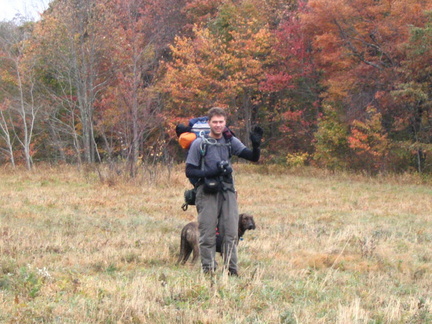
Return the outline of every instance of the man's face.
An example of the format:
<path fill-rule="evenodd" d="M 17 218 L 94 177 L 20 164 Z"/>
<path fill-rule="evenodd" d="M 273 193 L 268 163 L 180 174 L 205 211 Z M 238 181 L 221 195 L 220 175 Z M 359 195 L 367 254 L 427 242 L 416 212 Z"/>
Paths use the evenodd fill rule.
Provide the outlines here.
<path fill-rule="evenodd" d="M 211 136 L 215 138 L 220 138 L 222 137 L 222 133 L 226 125 L 226 121 L 224 116 L 215 115 L 210 119 L 209 123 Z"/>

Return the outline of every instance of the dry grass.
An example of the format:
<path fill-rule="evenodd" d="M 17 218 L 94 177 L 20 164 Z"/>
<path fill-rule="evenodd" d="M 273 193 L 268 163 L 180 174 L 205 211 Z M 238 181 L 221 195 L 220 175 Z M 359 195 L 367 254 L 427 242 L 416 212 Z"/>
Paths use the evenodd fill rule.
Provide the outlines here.
<path fill-rule="evenodd" d="M 420 179 L 410 176 L 369 178 L 361 175 L 333 174 L 311 169 L 287 170 L 271 166 L 238 165 L 236 177 L 240 210 L 254 214 L 258 229 L 247 234 L 239 246 L 241 278 L 230 278 L 221 270 L 212 278 L 202 275 L 198 266 L 176 266 L 181 226 L 197 217 L 193 207 L 184 213 L 180 208 L 183 201 L 183 190 L 190 188 L 179 165 L 171 170 L 161 169 L 143 172 L 132 184 L 110 170 L 89 168 L 79 171 L 70 167 L 41 167 L 33 173 L 3 169 L 0 178 L 0 322 L 11 323 L 345 323 L 432 323 L 432 198 L 432 187 Z"/>

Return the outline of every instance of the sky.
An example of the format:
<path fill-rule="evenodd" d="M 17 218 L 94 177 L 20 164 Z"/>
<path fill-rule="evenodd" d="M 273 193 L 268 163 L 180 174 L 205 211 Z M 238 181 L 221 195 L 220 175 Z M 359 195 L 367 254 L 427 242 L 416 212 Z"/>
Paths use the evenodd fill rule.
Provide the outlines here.
<path fill-rule="evenodd" d="M 17 14 L 19 14 L 27 19 L 32 20 L 36 20 L 40 17 L 38 13 L 42 13 L 48 6 L 49 0 L 0 0 L 0 21 L 9 21 L 13 19 Z"/>

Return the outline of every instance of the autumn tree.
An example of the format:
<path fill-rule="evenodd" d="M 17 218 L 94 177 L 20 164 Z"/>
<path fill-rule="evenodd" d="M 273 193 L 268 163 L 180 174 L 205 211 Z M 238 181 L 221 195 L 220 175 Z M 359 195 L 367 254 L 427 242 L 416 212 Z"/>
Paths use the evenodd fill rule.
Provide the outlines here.
<path fill-rule="evenodd" d="M 237 126 L 244 126 L 247 133 L 255 119 L 256 112 L 262 101 L 262 94 L 259 88 L 260 84 L 265 78 L 265 72 L 264 68 L 271 58 L 271 36 L 267 24 L 260 19 L 255 7 L 249 2 L 244 2 L 238 5 L 233 2 L 227 2 L 218 10 L 218 15 L 205 26 L 195 24 L 193 37 L 177 37 L 174 44 L 171 48 L 173 59 L 166 63 L 166 72 L 163 85 L 171 99 L 171 109 L 184 117 L 201 114 L 214 105 L 230 107 L 232 120 Z"/>
<path fill-rule="evenodd" d="M 398 146 L 405 148 L 409 152 L 413 152 L 414 164 L 419 173 L 425 170 L 431 170 L 431 161 L 426 165 L 426 158 L 428 154 L 432 149 L 432 92 L 431 88 L 432 80 L 432 68 L 430 63 L 432 60 L 432 13 L 426 13 L 428 20 L 426 24 L 422 27 L 411 27 L 411 36 L 405 47 L 406 53 L 406 57 L 401 63 L 400 71 L 401 73 L 401 78 L 395 90 L 391 92 L 396 102 L 403 102 L 403 110 L 395 118 L 398 128 L 405 136 L 399 136 Z"/>
<path fill-rule="evenodd" d="M 349 158 L 348 127 L 340 118 L 340 114 L 337 107 L 328 105 L 324 105 L 323 109 L 323 113 L 318 120 L 318 129 L 315 135 L 315 142 L 316 150 L 314 156 L 314 160 L 318 165 L 332 169 L 346 169 L 349 165 Z"/>
<path fill-rule="evenodd" d="M 38 55 L 40 64 L 40 76 L 46 87 L 51 99 L 57 106 L 57 111 L 51 115 L 62 128 L 71 132 L 78 155 L 78 160 L 88 162 L 101 161 L 97 147 L 96 136 L 94 124 L 95 104 L 102 93 L 110 83 L 112 75 L 108 51 L 113 41 L 107 36 L 112 27 L 103 1 L 94 0 L 90 1 L 75 0 L 71 1 L 58 0 L 53 2 L 50 9 L 44 14 L 35 34 L 35 55 Z"/>
<path fill-rule="evenodd" d="M 261 85 L 261 90 L 267 93 L 267 105 L 271 113 L 269 114 L 272 127 L 272 139 L 268 149 L 273 151 L 298 152 L 313 153 L 313 135 L 316 130 L 318 116 L 320 112 L 320 76 L 313 59 L 311 48 L 311 40 L 303 29 L 303 23 L 300 15 L 304 10 L 304 4 L 300 2 L 297 8 L 286 10 L 280 19 L 280 23 L 274 31 L 275 36 L 274 51 L 275 58 L 271 66 L 266 67 L 267 78 Z"/>
<path fill-rule="evenodd" d="M 1 77 L 2 101 L 0 115 L 1 119 L 0 124 L 2 135 L 6 143 L 11 163 L 15 164 L 13 141 L 14 138 L 20 145 L 23 151 L 24 160 L 27 168 L 31 169 L 33 164 L 34 146 L 34 135 L 35 125 L 41 105 L 41 99 L 38 101 L 38 95 L 35 75 L 34 60 L 27 58 L 26 53 L 31 33 L 32 24 L 25 24 L 18 28 L 13 22 L 1 24 L 0 39 L 0 60 L 2 64 Z"/>
<path fill-rule="evenodd" d="M 323 85 L 326 89 L 323 98 L 328 102 L 337 102 L 343 106 L 341 119 L 348 123 L 354 120 L 362 120 L 366 114 L 366 107 L 374 107 L 382 116 L 382 122 L 386 132 L 390 135 L 389 140 L 396 139 L 400 131 L 396 119 L 403 118 L 404 104 L 393 99 L 392 91 L 400 81 L 400 67 L 405 55 L 403 47 L 409 38 L 409 25 L 421 27 L 425 22 L 424 11 L 431 7 L 431 2 L 422 0 L 400 1 L 402 0 L 388 1 L 358 0 L 353 1 L 341 0 L 330 1 L 326 0 L 310 0 L 302 17 L 306 32 L 312 40 L 313 54 L 316 62 L 323 74 Z"/>
<path fill-rule="evenodd" d="M 141 0 L 132 1 L 114 1 L 110 3 L 110 7 L 115 16 L 114 21 L 115 25 L 111 35 L 115 41 L 110 52 L 114 80 L 98 102 L 97 127 L 104 140 L 109 156 L 112 157 L 113 151 L 121 147 L 122 155 L 127 161 L 130 175 L 135 176 L 137 163 L 140 152 L 140 146 L 143 141 L 147 142 L 150 136 L 160 123 L 158 111 L 154 106 L 155 94 L 152 89 L 153 75 L 157 60 L 154 38 L 155 34 L 151 33 L 153 21 L 153 12 L 155 8 L 150 5 L 155 2 Z"/>
<path fill-rule="evenodd" d="M 387 134 L 382 124 L 382 116 L 372 107 L 368 107 L 366 110 L 367 115 L 364 121 L 354 120 L 351 124 L 350 134 L 348 137 L 349 146 L 353 154 L 350 155 L 350 159 L 352 164 L 350 167 L 358 170 L 361 169 L 374 173 L 380 171 L 384 171 L 388 170 L 387 159 L 389 153 L 390 147 Z"/>
<path fill-rule="evenodd" d="M 8 98 L 15 87 L 14 77 L 12 77 L 13 73 L 13 60 L 10 59 L 8 53 L 10 48 L 12 47 L 10 43 L 9 37 L 17 27 L 11 23 L 0 23 L 0 44 L 1 48 L 0 53 L 1 67 L 0 90 L 0 134 L 2 141 L 0 151 L 7 161 L 10 161 L 11 165 L 15 167 L 14 146 L 14 136 L 12 127 L 13 123 L 10 112 L 10 99 Z"/>
<path fill-rule="evenodd" d="M 73 65 L 73 55 L 66 25 L 58 22 L 59 18 L 51 8 L 35 26 L 31 43 L 31 49 L 27 55 L 32 56 L 37 62 L 37 76 L 42 94 L 46 99 L 47 104 L 41 112 L 43 116 L 42 121 L 46 132 L 50 134 L 49 139 L 45 145 L 45 155 L 55 160 L 60 160 L 64 162 L 82 162 L 82 138 L 80 118 L 80 113 L 77 100 L 75 76 Z"/>

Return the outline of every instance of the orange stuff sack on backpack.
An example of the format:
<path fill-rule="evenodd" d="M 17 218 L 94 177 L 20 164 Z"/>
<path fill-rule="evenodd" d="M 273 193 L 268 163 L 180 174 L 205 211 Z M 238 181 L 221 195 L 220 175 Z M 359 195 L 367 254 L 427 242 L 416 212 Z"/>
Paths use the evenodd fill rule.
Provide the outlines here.
<path fill-rule="evenodd" d="M 178 140 L 180 145 L 183 149 L 189 149 L 189 148 L 192 143 L 197 137 L 197 136 L 195 133 L 191 132 L 185 132 L 180 135 Z"/>

